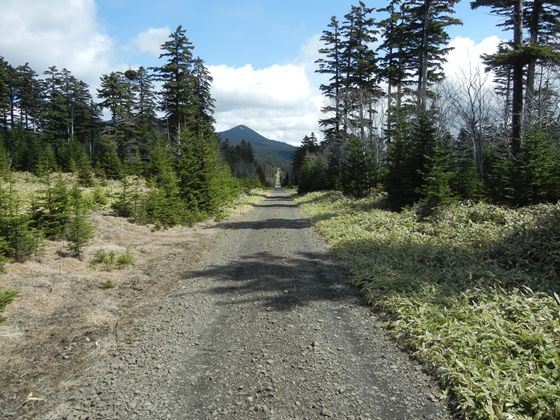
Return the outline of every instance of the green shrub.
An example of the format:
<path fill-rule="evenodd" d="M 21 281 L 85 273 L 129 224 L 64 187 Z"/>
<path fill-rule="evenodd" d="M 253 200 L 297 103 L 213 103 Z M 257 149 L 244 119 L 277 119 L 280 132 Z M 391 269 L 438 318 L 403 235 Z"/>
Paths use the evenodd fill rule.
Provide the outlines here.
<path fill-rule="evenodd" d="M 41 232 L 33 227 L 31 218 L 25 211 L 21 209 L 21 201 L 19 196 L 15 192 L 13 183 L 10 181 L 7 185 L 0 181 L 0 255 L 3 257 L 13 258 L 18 262 L 23 262 L 36 254 L 39 249 L 42 242 L 42 236 Z M 5 258 L 1 259 L 5 262 Z"/>
<path fill-rule="evenodd" d="M 108 289 L 115 288 L 116 286 L 116 285 L 112 280 L 108 279 L 107 279 L 105 280 L 104 280 L 99 283 L 99 287 L 102 289 Z"/>
<path fill-rule="evenodd" d="M 94 226 L 87 220 L 89 213 L 85 201 L 77 184 L 75 184 L 71 193 L 71 205 L 70 216 L 66 226 L 65 227 L 65 239 L 69 242 L 66 246 L 69 251 L 73 253 L 74 256 L 80 258 L 84 247 L 90 242 L 94 235 Z"/>
<path fill-rule="evenodd" d="M 350 200 L 331 192 L 310 194 L 296 199 L 306 214 L 312 217 L 319 230 L 350 269 L 355 283 L 362 288 L 369 302 L 386 314 L 391 330 L 422 360 L 430 366 L 454 397 L 466 418 L 528 418 L 547 419 L 560 418 L 560 329 L 558 322 L 559 301 L 557 297 L 560 232 L 560 205 L 541 205 L 516 210 L 485 204 L 463 203 L 436 209 L 431 215 L 420 220 L 412 209 L 393 213 L 375 207 L 376 199 Z"/>
<path fill-rule="evenodd" d="M 5 290 L 0 290 L 0 313 L 4 310 L 7 305 L 12 302 L 15 297 L 17 296 L 17 292 L 15 290 L 11 289 L 3 289 Z M 6 319 L 1 316 L 0 317 L 0 323 L 1 323 Z"/>
<path fill-rule="evenodd" d="M 33 222 L 35 227 L 41 229 L 48 239 L 57 240 L 63 236 L 66 225 L 70 218 L 70 193 L 67 187 L 67 183 L 60 174 L 53 183 L 50 174 L 45 177 L 45 187 L 40 193 L 39 199 L 35 204 L 32 213 Z"/>
<path fill-rule="evenodd" d="M 135 257 L 134 256 L 130 251 L 128 248 L 125 253 L 118 256 L 115 262 L 115 266 L 119 269 L 122 269 L 127 267 L 133 265 L 135 261 Z"/>
<path fill-rule="evenodd" d="M 101 186 L 101 185 L 97 184 L 94 188 L 91 195 L 92 206 L 95 208 L 101 208 L 107 205 L 109 201 L 107 194 Z"/>
<path fill-rule="evenodd" d="M 93 259 L 90 262 L 90 266 L 93 268 L 100 268 L 105 271 L 111 271 L 115 269 L 122 269 L 134 264 L 134 257 L 128 248 L 124 254 L 118 255 L 115 251 L 109 250 L 100 249 L 95 252 Z"/>

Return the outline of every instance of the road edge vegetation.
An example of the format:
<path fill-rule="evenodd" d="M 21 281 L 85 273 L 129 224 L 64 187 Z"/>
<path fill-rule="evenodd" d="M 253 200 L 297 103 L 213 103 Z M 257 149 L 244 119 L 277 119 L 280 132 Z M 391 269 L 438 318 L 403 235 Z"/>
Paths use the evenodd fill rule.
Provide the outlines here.
<path fill-rule="evenodd" d="M 560 300 L 558 296 L 560 265 L 560 205 L 539 205 L 515 209 L 486 204 L 463 203 L 441 208 L 428 218 L 420 218 L 413 209 L 398 213 L 384 210 L 385 197 L 381 195 L 357 200 L 346 198 L 339 192 L 315 192 L 294 199 L 350 271 L 355 284 L 362 289 L 369 303 L 386 317 L 390 331 L 412 351 L 434 374 L 456 403 L 460 413 L 467 418 L 542 419 L 560 418 Z"/>

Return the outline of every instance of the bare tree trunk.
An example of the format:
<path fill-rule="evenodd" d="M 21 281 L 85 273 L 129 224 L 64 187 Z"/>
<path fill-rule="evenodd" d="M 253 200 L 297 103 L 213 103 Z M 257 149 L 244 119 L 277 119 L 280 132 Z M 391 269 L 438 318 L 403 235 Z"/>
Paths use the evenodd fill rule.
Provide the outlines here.
<path fill-rule="evenodd" d="M 513 86 L 512 109 L 512 124 L 511 147 L 511 151 L 514 162 L 519 156 L 521 142 L 523 103 L 523 68 L 524 66 L 522 62 L 516 62 L 513 66 Z M 513 23 L 514 27 L 514 35 L 513 44 L 514 49 L 520 48 L 523 44 L 523 0 L 515 0 L 514 7 Z"/>
<path fill-rule="evenodd" d="M 528 63 L 527 74 L 525 100 L 526 107 L 528 114 L 528 121 L 532 121 L 534 94 L 534 90 L 536 66 L 536 58 L 531 58 L 530 62 Z M 538 41 L 539 29 L 539 25 L 543 4 L 543 0 L 533 0 L 533 5 L 530 17 L 529 26 L 529 34 L 530 38 L 529 41 L 531 45 L 536 45 Z"/>
<path fill-rule="evenodd" d="M 427 91 L 428 65 L 428 54 L 427 50 L 428 36 L 428 29 L 430 18 L 430 12 L 431 0 L 425 0 L 424 5 L 425 9 L 423 19 L 422 41 L 421 50 L 420 65 L 418 83 L 418 104 L 421 109 L 426 109 Z"/>

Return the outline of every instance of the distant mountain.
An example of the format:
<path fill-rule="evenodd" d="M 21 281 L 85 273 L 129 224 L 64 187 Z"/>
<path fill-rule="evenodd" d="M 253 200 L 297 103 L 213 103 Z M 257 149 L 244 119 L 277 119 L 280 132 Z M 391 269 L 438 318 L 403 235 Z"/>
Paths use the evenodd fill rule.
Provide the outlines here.
<path fill-rule="evenodd" d="M 229 140 L 230 144 L 236 145 L 241 143 L 242 139 L 250 143 L 251 143 L 255 157 L 260 158 L 273 158 L 291 161 L 295 150 L 295 147 L 286 143 L 266 138 L 257 132 L 246 126 L 242 125 L 238 125 L 238 126 L 222 132 L 217 133 L 219 137 L 222 141 Z"/>

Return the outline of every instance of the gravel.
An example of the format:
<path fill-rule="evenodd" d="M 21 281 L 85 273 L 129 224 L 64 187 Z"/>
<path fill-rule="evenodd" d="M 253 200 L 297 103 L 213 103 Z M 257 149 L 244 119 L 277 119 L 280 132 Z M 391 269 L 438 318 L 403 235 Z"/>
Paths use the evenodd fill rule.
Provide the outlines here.
<path fill-rule="evenodd" d="M 442 419 L 451 417 L 441 392 L 415 361 L 389 338 L 380 321 L 365 304 L 357 290 L 348 283 L 339 265 L 285 192 L 277 190 L 245 215 L 221 222 L 214 246 L 196 265 L 176 279 L 176 285 L 151 312 L 136 321 L 111 353 L 73 382 L 59 404 L 46 416 L 51 419 L 67 418 L 234 419 Z"/>

